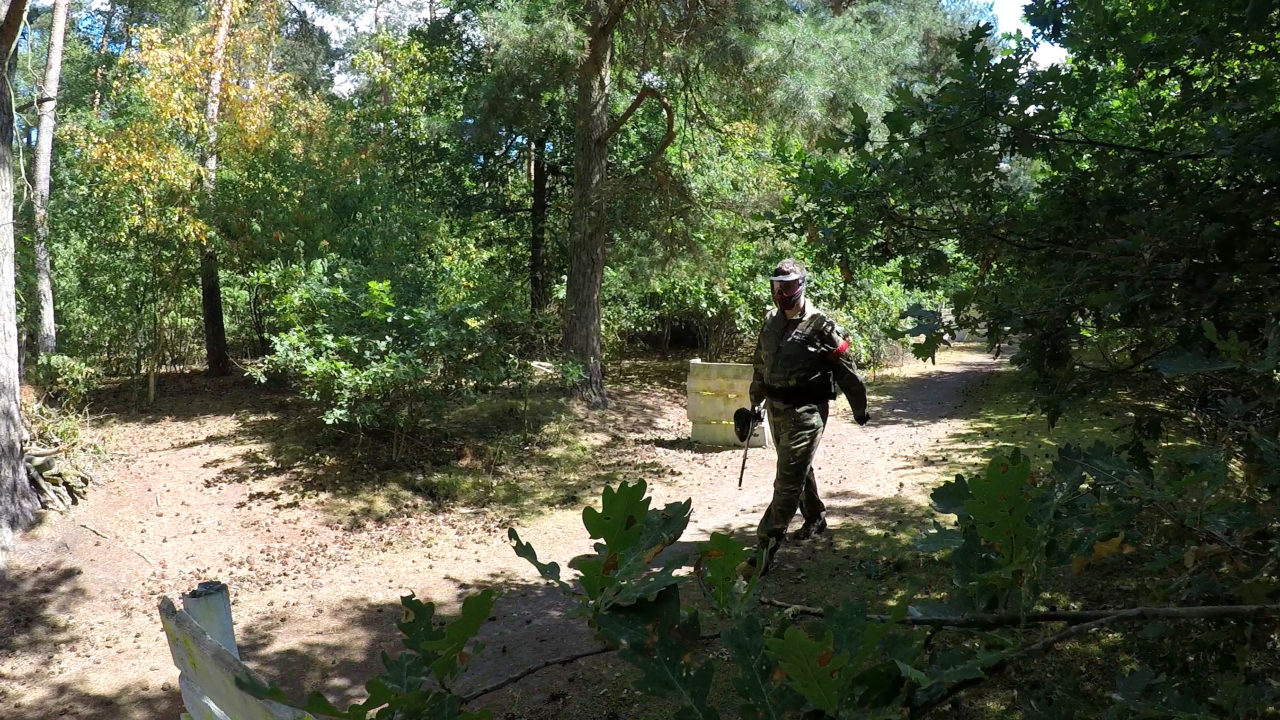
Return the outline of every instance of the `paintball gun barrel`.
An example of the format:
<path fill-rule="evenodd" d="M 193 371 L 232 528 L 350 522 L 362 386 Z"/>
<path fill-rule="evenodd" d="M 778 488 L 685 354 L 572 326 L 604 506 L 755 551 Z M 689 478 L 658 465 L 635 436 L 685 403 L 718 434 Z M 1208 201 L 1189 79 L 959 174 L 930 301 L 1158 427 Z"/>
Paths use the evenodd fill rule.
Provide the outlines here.
<path fill-rule="evenodd" d="M 742 487 L 745 470 L 746 461 L 751 439 L 757 427 L 763 419 L 762 407 L 751 408 L 740 408 L 734 412 L 734 423 L 735 435 L 745 445 L 738 483 L 738 489 Z"/>

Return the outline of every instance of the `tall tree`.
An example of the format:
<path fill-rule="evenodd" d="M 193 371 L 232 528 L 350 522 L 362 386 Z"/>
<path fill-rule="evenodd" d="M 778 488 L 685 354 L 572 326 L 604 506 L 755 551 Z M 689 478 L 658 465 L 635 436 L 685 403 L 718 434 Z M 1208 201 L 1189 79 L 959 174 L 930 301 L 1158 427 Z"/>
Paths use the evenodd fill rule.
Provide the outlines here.
<path fill-rule="evenodd" d="M 106 69 L 106 60 L 112 26 L 118 6 L 113 0 L 108 5 L 104 18 L 102 30 L 95 53 L 96 57 L 94 72 L 93 91 L 91 102 L 91 109 L 96 113 L 100 106 L 102 98 L 102 87 Z"/>
<path fill-rule="evenodd" d="M 53 10 L 44 80 L 37 93 L 39 121 L 36 141 L 34 178 L 35 252 L 39 316 L 38 349 L 40 353 L 53 353 L 56 349 L 56 331 L 50 256 L 48 245 L 49 230 L 47 212 L 51 175 L 52 153 L 56 119 L 55 115 L 61 72 L 64 36 L 70 0 L 56 0 Z"/>
<path fill-rule="evenodd" d="M 735 119 L 771 120 L 796 133 L 838 122 L 853 98 L 870 90 L 877 95 L 918 52 L 925 29 L 946 19 L 933 0 L 910 0 L 861 6 L 845 3 L 838 18 L 822 4 L 713 0 L 692 4 L 653 0 L 595 0 L 582 10 L 566 9 L 583 43 L 577 57 L 576 76 L 574 193 L 569 235 L 571 261 L 566 294 L 565 350 L 584 370 L 577 394 L 594 406 L 607 405 L 602 366 L 601 297 L 611 218 L 628 199 L 620 188 L 647 179 L 659 189 L 684 171 L 665 156 L 676 137 L 675 108 L 680 107 L 682 134 L 696 125 L 719 126 Z M 630 135 L 631 180 L 622 179 L 621 163 L 610 164 L 611 143 Z M 633 100 L 611 121 L 614 62 L 625 66 L 616 76 Z M 647 131 L 638 132 L 627 123 L 636 116 L 647 115 Z M 646 150 L 636 149 L 637 134 L 648 138 Z M 660 110 L 666 128 L 654 121 Z M 611 167 L 619 180 L 610 179 Z"/>
<path fill-rule="evenodd" d="M 577 98 L 575 108 L 575 148 L 574 185 L 570 226 L 570 267 L 566 291 L 566 320 L 563 337 L 565 350 L 582 365 L 583 376 L 577 388 L 578 395 L 596 408 L 608 404 L 604 386 L 600 296 L 603 277 L 607 231 L 603 192 L 608 173 L 610 78 L 614 52 L 614 32 L 626 9 L 626 0 L 615 0 L 610 3 L 591 2 L 585 12 L 587 31 L 587 50 L 577 70 Z"/>
<path fill-rule="evenodd" d="M 28 0 L 10 0 L 6 5 L 0 27 L 0 144 L 0 571 L 3 570 L 16 533 L 26 527 L 38 506 L 38 500 L 26 476 L 22 460 L 22 424 L 20 416 L 13 218 L 14 187 L 13 183 L 12 146 L 14 138 L 14 115 L 10 69 L 18 37 L 25 20 Z"/>
<path fill-rule="evenodd" d="M 203 185 L 207 197 L 211 203 L 216 191 L 218 120 L 224 61 L 233 8 L 233 0 L 219 0 L 217 22 L 214 39 L 205 113 L 205 140 L 203 164 L 204 168 Z M 227 347 L 217 250 L 212 241 L 208 241 L 201 256 L 201 282 L 203 315 L 208 373 L 215 376 L 230 374 L 230 360 Z"/>
<path fill-rule="evenodd" d="M 543 133 L 533 139 L 529 149 L 532 192 L 530 231 L 530 265 L 529 270 L 530 292 L 530 316 L 535 319 L 544 311 L 549 301 L 549 292 L 546 273 L 546 233 L 548 209 L 548 164 L 547 159 L 548 143 Z"/>

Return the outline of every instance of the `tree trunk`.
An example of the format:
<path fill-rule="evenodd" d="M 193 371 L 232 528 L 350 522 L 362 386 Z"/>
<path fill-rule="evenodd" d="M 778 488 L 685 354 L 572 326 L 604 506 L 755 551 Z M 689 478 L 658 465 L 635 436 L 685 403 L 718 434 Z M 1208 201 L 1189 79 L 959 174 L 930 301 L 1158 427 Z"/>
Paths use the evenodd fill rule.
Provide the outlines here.
<path fill-rule="evenodd" d="M 35 219 L 35 262 L 36 266 L 39 321 L 37 344 L 38 354 L 53 354 L 56 349 L 56 332 L 50 257 L 48 245 L 48 228 L 47 205 L 50 192 L 51 162 L 56 119 L 55 115 L 61 70 L 63 45 L 69 0 L 56 0 L 53 11 L 44 81 L 37 94 L 39 120 L 36 140 L 33 202 Z"/>
<path fill-rule="evenodd" d="M 13 183 L 12 148 L 14 137 L 14 119 L 10 70 L 13 51 L 26 14 L 27 0 L 11 0 L 7 5 L 0 27 L 0 93 L 0 576 L 4 571 L 16 534 L 26 528 L 39 505 L 37 497 L 26 475 L 22 461 L 22 426 L 20 410 L 13 218 L 14 187 Z"/>
<path fill-rule="evenodd" d="M 223 376 L 230 373 L 230 361 L 227 346 L 218 265 L 217 251 L 211 240 L 204 249 L 201 260 L 201 283 L 203 315 L 208 373 L 213 376 Z M 204 187 L 207 201 L 212 205 L 216 192 L 218 120 L 224 58 L 232 15 L 232 0 L 219 0 L 218 23 L 215 34 L 205 117 L 206 142 L 204 149 Z"/>
<path fill-rule="evenodd" d="M 532 199 L 530 249 L 530 299 L 531 317 L 535 319 L 545 310 L 549 300 L 549 295 L 546 282 L 545 261 L 545 245 L 548 204 L 548 171 L 546 159 L 547 142 L 545 138 L 539 137 L 534 140 L 531 149 Z"/>
<path fill-rule="evenodd" d="M 575 160 L 573 201 L 570 230 L 570 264 L 567 287 L 566 318 L 563 340 L 567 353 L 579 363 L 584 374 L 576 389 L 577 395 L 594 407 L 606 407 L 608 402 L 604 386 L 602 355 L 600 298 L 606 247 L 606 228 L 603 192 L 607 177 L 610 72 L 613 48 L 612 27 L 597 10 L 592 24 L 587 55 L 578 68 L 575 120 Z"/>
<path fill-rule="evenodd" d="M 109 44 L 111 26 L 114 20 L 117 6 L 115 2 L 111 2 L 108 6 L 102 33 L 96 52 L 97 58 L 94 73 L 94 90 L 91 102 L 91 110 L 96 113 L 99 108 L 102 98 L 102 84 L 106 70 L 105 57 Z"/>

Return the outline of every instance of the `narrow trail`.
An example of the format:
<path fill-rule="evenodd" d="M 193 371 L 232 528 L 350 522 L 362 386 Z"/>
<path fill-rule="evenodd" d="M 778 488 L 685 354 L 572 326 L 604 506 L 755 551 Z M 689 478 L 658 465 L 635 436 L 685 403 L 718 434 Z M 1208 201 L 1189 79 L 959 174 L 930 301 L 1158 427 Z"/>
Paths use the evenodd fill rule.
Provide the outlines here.
<path fill-rule="evenodd" d="M 201 580 L 218 579 L 230 584 L 239 645 L 245 660 L 291 692 L 320 689 L 340 704 L 360 696 L 363 683 L 378 670 L 381 651 L 396 652 L 400 596 L 412 592 L 449 613 L 470 590 L 494 585 L 505 591 L 463 689 L 480 687 L 543 661 L 593 646 L 590 634 L 565 600 L 543 586 L 530 566 L 512 553 L 505 536 L 512 519 L 498 510 L 420 512 L 355 530 L 282 491 L 264 445 L 243 429 L 253 423 L 278 423 L 284 400 L 265 395 L 228 413 L 245 399 L 231 382 L 203 381 L 202 394 L 177 400 L 161 414 L 117 417 L 102 429 L 108 460 L 98 473 L 106 481 L 68 515 L 53 516 L 22 540 L 0 594 L 0 704 L 14 720 L 57 718 L 171 719 L 181 712 L 174 671 L 154 609 L 161 595 L 175 597 Z M 837 402 L 815 467 L 834 533 L 883 521 L 887 507 L 920 502 L 961 448 L 943 441 L 962 434 L 974 390 L 1002 363 L 967 345 L 944 353 L 936 366 L 914 364 L 872 386 L 872 425 L 857 427 L 847 407 Z M 691 544 L 719 531 L 750 534 L 770 497 L 774 457 L 771 450 L 751 451 L 742 490 L 736 487 L 741 451 L 701 449 L 689 443 L 682 391 L 676 388 L 635 385 L 616 390 L 612 409 L 584 420 L 598 443 L 596 463 L 636 469 L 622 476 L 648 481 L 656 504 L 692 498 L 695 513 L 684 541 Z M 503 718 L 563 717 L 560 701 L 583 687 L 571 668 L 547 671 L 484 699 Z M 577 502 L 514 522 L 543 558 L 561 562 L 590 549 Z M 787 547 L 769 581 L 804 596 L 803 557 Z"/>

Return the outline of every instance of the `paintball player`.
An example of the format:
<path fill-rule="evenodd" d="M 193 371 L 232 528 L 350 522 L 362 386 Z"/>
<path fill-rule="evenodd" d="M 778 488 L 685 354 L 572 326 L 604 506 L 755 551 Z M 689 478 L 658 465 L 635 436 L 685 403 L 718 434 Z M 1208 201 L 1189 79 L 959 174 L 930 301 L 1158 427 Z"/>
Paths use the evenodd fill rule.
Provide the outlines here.
<path fill-rule="evenodd" d="M 866 388 L 858 374 L 843 330 L 805 297 L 806 270 L 802 262 L 787 258 L 774 269 L 770 281 L 774 308 L 767 313 L 754 354 L 750 400 L 757 417 L 766 408 L 777 451 L 777 466 L 772 500 L 758 526 L 757 534 L 761 548 L 768 548 L 765 572 L 784 537 L 793 541 L 806 540 L 827 530 L 825 507 L 819 496 L 812 464 L 828 419 L 829 401 L 835 398 L 837 386 L 850 403 L 856 423 L 864 426 L 868 421 Z M 803 517 L 803 525 L 788 537 L 785 533 L 798 507 Z M 755 562 L 749 562 L 746 572 L 754 571 Z"/>

